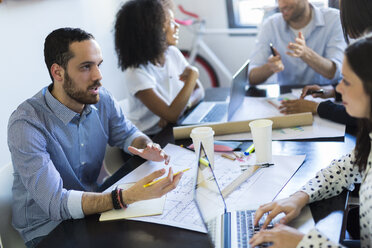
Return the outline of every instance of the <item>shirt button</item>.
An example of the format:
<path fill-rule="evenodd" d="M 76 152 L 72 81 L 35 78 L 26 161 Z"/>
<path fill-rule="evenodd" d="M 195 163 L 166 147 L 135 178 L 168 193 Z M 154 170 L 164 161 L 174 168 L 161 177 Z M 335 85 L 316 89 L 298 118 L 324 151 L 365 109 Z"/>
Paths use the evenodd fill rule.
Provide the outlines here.
<path fill-rule="evenodd" d="M 81 143 L 81 147 L 85 146 L 83 145 L 85 144 Z"/>
<path fill-rule="evenodd" d="M 87 163 L 85 162 L 81 162 L 82 165 L 85 165 Z"/>

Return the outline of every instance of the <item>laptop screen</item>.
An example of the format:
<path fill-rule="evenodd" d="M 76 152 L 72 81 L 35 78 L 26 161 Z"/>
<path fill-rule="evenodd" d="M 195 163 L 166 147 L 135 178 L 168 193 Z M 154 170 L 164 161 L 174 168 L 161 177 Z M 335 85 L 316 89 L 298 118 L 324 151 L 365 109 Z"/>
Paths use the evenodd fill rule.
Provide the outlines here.
<path fill-rule="evenodd" d="M 231 98 L 229 102 L 228 109 L 228 121 L 230 121 L 238 108 L 241 107 L 242 103 L 243 103 L 246 91 L 246 87 L 248 84 L 248 74 L 249 60 L 247 60 L 242 66 L 235 74 L 232 81 L 231 88 L 230 96 Z"/>
<path fill-rule="evenodd" d="M 224 214 L 226 209 L 224 200 L 221 193 L 214 174 L 207 157 L 202 144 L 201 143 L 198 163 L 197 176 L 195 190 L 195 194 L 194 198 L 197 206 L 204 222 L 207 223 L 219 218 Z M 210 232 L 211 232 L 206 224 L 209 234 L 213 236 Z"/>

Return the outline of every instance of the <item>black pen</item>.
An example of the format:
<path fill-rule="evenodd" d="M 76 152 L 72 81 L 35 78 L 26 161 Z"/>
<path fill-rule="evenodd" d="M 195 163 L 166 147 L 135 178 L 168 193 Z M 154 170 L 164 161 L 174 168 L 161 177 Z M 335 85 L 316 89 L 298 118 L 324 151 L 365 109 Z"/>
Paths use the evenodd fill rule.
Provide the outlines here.
<path fill-rule="evenodd" d="M 272 43 L 270 43 L 270 47 L 272 55 L 275 56 L 276 56 L 275 50 L 274 49 Z"/>
<path fill-rule="evenodd" d="M 324 94 L 324 90 L 322 89 L 318 90 L 310 90 L 306 93 L 309 95 L 314 94 Z"/>

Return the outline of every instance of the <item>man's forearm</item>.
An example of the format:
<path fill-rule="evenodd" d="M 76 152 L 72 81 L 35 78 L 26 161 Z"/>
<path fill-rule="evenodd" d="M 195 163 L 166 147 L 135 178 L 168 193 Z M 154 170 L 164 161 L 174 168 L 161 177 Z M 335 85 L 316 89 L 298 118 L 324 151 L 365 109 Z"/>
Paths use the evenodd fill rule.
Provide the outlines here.
<path fill-rule="evenodd" d="M 252 85 L 257 85 L 262 83 L 266 81 L 269 77 L 273 75 L 273 72 L 272 72 L 267 64 L 264 64 L 264 65 L 257 67 L 251 70 L 249 74 L 249 83 Z"/>
<path fill-rule="evenodd" d="M 84 215 L 87 215 L 99 213 L 109 210 L 113 209 L 113 205 L 112 200 L 111 193 L 100 193 L 84 192 L 82 196 L 82 208 Z"/>
<path fill-rule="evenodd" d="M 337 68 L 335 63 L 329 59 L 325 58 L 321 56 L 312 50 L 310 48 L 308 51 L 301 59 L 306 63 L 315 71 L 320 74 L 324 77 L 328 79 L 332 79 L 334 76 Z"/>

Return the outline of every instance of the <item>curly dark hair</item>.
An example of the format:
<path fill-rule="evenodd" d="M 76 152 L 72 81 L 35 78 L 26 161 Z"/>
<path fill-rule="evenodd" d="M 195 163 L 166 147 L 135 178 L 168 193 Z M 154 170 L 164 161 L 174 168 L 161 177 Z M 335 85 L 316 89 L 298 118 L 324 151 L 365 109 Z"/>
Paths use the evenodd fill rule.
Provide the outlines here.
<path fill-rule="evenodd" d="M 59 65 L 63 68 L 66 69 L 69 60 L 75 56 L 70 50 L 70 44 L 74 42 L 80 42 L 85 40 L 94 39 L 93 35 L 81 29 L 77 28 L 71 28 L 67 27 L 63 28 L 57 29 L 51 32 L 46 38 L 44 44 L 44 59 L 50 76 L 53 82 L 53 78 L 50 70 L 52 65 L 55 63 Z"/>
<path fill-rule="evenodd" d="M 370 68 L 370 59 L 372 55 L 372 33 L 366 36 L 359 39 L 354 43 L 351 44 L 345 51 L 345 55 L 350 66 L 353 71 L 361 80 L 363 84 L 363 87 L 367 95 L 371 97 L 372 95 L 372 71 Z M 370 106 L 371 114 L 369 112 L 370 118 L 363 118 L 359 120 L 359 130 L 356 143 L 355 151 L 356 161 L 356 165 L 358 165 L 360 171 L 364 171 L 366 168 L 369 154 L 371 150 L 371 142 L 369 134 L 372 130 L 372 102 L 370 102 Z"/>
<path fill-rule="evenodd" d="M 166 37 L 164 30 L 164 25 L 166 21 L 166 15 L 164 7 L 161 1 L 157 0 L 130 0 L 121 7 L 116 16 L 115 30 L 115 49 L 118 56 L 118 64 L 121 69 L 124 70 L 129 67 L 137 68 L 141 65 L 147 65 L 149 62 L 155 64 L 159 62 L 167 48 Z"/>

